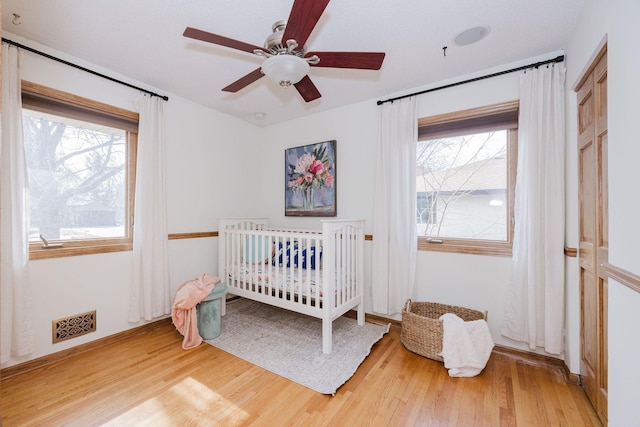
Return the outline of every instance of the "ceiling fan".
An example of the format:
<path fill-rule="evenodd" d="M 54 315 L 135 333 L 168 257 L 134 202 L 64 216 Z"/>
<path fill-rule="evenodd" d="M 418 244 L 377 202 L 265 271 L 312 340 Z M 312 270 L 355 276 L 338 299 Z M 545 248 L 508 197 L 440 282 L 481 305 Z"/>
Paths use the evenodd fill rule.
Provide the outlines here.
<path fill-rule="evenodd" d="M 237 92 L 259 79 L 264 75 L 284 87 L 293 85 L 305 101 L 310 102 L 322 96 L 308 75 L 310 66 L 320 67 L 377 70 L 381 68 L 386 53 L 380 52 L 308 52 L 305 45 L 308 38 L 328 4 L 330 0 L 294 0 L 288 20 L 275 22 L 272 27 L 273 33 L 268 36 L 262 47 L 190 27 L 185 28 L 183 36 L 255 54 L 265 58 L 261 67 L 244 76 L 222 89 L 227 92 Z"/>

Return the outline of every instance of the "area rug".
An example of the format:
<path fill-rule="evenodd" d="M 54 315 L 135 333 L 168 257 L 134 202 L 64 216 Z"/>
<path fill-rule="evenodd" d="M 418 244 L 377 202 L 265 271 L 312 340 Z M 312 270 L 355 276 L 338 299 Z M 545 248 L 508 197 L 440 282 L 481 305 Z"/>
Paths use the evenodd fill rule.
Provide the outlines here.
<path fill-rule="evenodd" d="M 204 341 L 209 344 L 320 393 L 334 395 L 338 388 L 353 376 L 359 366 L 370 352 L 373 345 L 389 331 L 390 324 L 380 325 L 365 322 L 365 326 L 358 326 L 355 319 L 341 317 L 333 321 L 333 348 L 331 354 L 325 355 L 322 351 L 322 320 L 241 298 L 227 303 L 226 315 L 221 317 L 221 333 L 219 337 Z"/>

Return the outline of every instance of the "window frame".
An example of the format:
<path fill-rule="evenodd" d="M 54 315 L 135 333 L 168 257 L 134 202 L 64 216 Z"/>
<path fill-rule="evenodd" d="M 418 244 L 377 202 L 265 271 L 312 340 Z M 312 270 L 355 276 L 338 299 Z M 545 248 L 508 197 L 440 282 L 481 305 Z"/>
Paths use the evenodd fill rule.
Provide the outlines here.
<path fill-rule="evenodd" d="M 40 242 L 29 242 L 29 259 L 34 260 L 125 251 L 131 251 L 133 247 L 133 222 L 137 148 L 138 138 L 137 131 L 126 130 L 127 142 L 126 189 L 127 193 L 125 221 L 125 237 L 73 240 L 50 240 L 49 243 L 61 243 L 62 247 L 51 247 L 47 248 Z M 82 97 L 35 83 L 23 80 L 21 88 L 22 95 L 34 96 L 44 100 L 52 105 L 66 106 L 90 115 L 92 113 L 138 123 L 140 118 L 138 113 Z M 55 107 L 51 112 L 56 114 Z M 66 115 L 58 111 L 58 115 Z M 30 108 L 28 105 L 23 108 Z"/>
<path fill-rule="evenodd" d="M 500 256 L 512 256 L 512 251 L 515 219 L 514 214 L 515 191 L 517 168 L 518 128 L 507 129 L 507 203 L 506 210 L 508 224 L 507 229 L 507 237 L 505 241 L 457 238 L 418 236 L 417 246 L 418 250 Z M 457 136 L 463 134 L 462 130 L 456 131 L 456 122 L 461 123 L 468 120 L 485 118 L 511 112 L 519 113 L 519 101 L 515 100 L 497 104 L 426 117 L 418 119 L 418 130 L 435 125 L 446 127 L 450 126 L 450 131 L 444 136 Z"/>

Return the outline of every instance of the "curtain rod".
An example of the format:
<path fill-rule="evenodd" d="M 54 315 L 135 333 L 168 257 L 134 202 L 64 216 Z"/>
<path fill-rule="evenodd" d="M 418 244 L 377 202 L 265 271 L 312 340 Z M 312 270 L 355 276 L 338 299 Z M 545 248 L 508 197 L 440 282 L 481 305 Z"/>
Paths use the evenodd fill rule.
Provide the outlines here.
<path fill-rule="evenodd" d="M 136 86 L 100 73 L 81 66 L 67 61 L 32 48 L 2 37 L 2 42 L 9 44 L 44 57 L 92 74 L 125 86 L 141 91 L 150 95 L 158 97 L 168 102 L 168 96 L 164 96 Z"/>
<path fill-rule="evenodd" d="M 385 103 L 431 92 L 456 86 L 474 82 L 510 73 L 524 70 L 532 68 L 537 68 L 540 66 L 552 63 L 556 63 L 564 61 L 564 55 L 560 55 L 555 58 L 527 65 L 482 76 L 470 79 L 433 88 L 409 94 L 396 97 L 381 101 L 377 101 L 377 105 L 381 105 Z"/>

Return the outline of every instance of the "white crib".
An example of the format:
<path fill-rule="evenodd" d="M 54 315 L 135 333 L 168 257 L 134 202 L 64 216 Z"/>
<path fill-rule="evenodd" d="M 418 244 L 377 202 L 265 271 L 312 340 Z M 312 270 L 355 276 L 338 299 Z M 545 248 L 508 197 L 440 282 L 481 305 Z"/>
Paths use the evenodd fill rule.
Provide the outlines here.
<path fill-rule="evenodd" d="M 267 218 L 224 218 L 219 221 L 219 274 L 222 282 L 227 284 L 228 293 L 322 319 L 322 352 L 329 355 L 332 350 L 332 321 L 352 309 L 357 308 L 357 323 L 362 326 L 364 322 L 363 291 L 363 260 L 364 220 L 322 220 L 322 231 L 269 229 Z"/>

